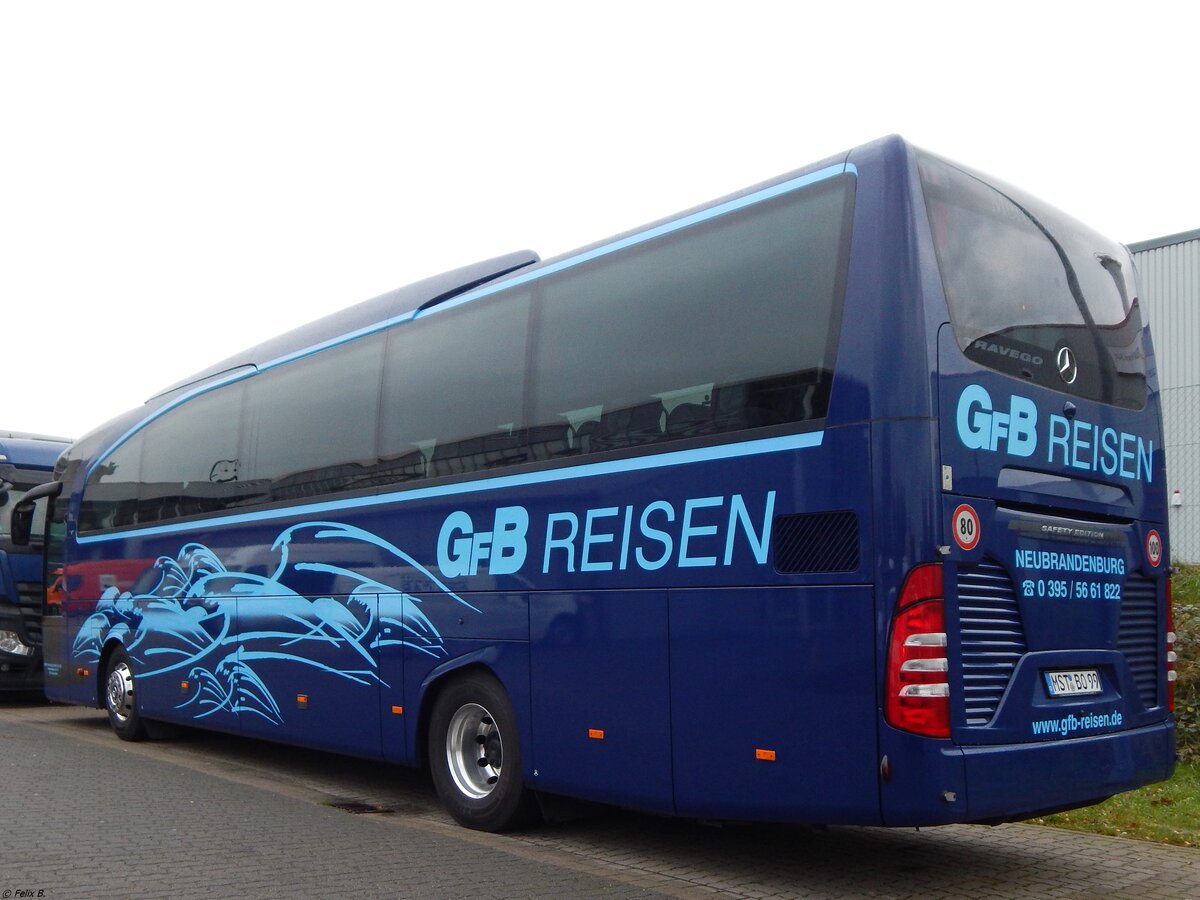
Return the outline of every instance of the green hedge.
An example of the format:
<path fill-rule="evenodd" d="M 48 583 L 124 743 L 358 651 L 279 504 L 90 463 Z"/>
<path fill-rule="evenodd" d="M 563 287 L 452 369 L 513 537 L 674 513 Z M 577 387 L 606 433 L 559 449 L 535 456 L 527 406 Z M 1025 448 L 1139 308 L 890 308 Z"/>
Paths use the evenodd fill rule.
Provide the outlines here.
<path fill-rule="evenodd" d="M 1176 634 L 1175 650 L 1177 655 L 1176 711 L 1178 755 L 1183 759 L 1200 759 L 1200 664 L 1197 651 L 1200 647 L 1200 566 L 1183 566 L 1172 580 L 1174 612 L 1174 626 Z"/>

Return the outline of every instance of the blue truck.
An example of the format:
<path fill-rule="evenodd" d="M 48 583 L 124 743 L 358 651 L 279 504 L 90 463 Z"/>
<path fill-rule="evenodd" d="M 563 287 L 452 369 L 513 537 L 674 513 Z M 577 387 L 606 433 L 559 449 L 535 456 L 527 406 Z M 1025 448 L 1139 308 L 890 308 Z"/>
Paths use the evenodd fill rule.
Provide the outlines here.
<path fill-rule="evenodd" d="M 51 479 L 57 458 L 70 443 L 67 439 L 4 430 L 0 430 L 0 691 L 23 690 L 42 690 L 42 590 L 44 576 L 42 546 L 38 539 L 27 546 L 14 545 L 11 532 L 11 516 L 14 506 L 30 489 Z M 40 525 L 34 533 L 41 536 Z"/>

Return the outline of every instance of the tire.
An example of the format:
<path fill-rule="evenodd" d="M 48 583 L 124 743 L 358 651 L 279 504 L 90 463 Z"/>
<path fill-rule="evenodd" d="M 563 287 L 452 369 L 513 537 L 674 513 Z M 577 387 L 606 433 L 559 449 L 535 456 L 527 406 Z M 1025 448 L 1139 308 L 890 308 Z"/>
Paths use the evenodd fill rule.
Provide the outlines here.
<path fill-rule="evenodd" d="M 129 657 L 123 648 L 118 647 L 111 653 L 106 668 L 103 688 L 105 704 L 110 724 L 114 732 L 120 739 L 128 741 L 141 741 L 147 737 L 146 726 L 138 711 L 133 668 Z"/>
<path fill-rule="evenodd" d="M 440 692 L 435 702 L 430 723 L 428 754 L 433 781 L 443 806 L 458 823 L 472 829 L 496 832 L 518 827 L 530 821 L 536 809 L 534 796 L 524 785 L 515 713 L 506 692 L 498 681 L 489 674 L 473 672 L 455 679 Z"/>

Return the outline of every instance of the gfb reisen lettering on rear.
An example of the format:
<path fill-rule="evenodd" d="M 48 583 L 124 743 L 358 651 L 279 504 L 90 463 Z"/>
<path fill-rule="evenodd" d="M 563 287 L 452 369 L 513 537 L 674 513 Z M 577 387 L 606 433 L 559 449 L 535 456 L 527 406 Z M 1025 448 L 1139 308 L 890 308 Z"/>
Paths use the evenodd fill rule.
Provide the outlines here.
<path fill-rule="evenodd" d="M 447 515 L 440 530 L 437 546 L 438 567 L 448 579 L 478 574 L 482 563 L 491 575 L 516 574 L 526 563 L 531 539 L 542 541 L 541 572 L 595 572 L 634 569 L 653 571 L 672 565 L 681 569 L 726 566 L 750 560 L 761 566 L 767 562 L 776 491 L 768 491 L 759 502 L 749 502 L 740 494 L 691 498 L 675 502 L 659 500 L 644 504 L 549 512 L 538 529 L 534 527 L 528 510 L 521 505 L 495 508 L 487 530 L 478 529 L 470 513 L 460 510 Z"/>
<path fill-rule="evenodd" d="M 956 412 L 957 431 L 962 444 L 969 449 L 987 452 L 1000 452 L 1019 458 L 1035 458 L 1041 445 L 1041 459 L 1048 463 L 1138 481 L 1152 483 L 1154 444 L 1138 435 L 1088 422 L 1077 417 L 1049 414 L 1039 430 L 1041 419 L 1036 402 L 1015 393 L 1008 398 L 1007 409 L 998 408 L 988 391 L 981 385 L 971 383 L 960 394 Z"/>

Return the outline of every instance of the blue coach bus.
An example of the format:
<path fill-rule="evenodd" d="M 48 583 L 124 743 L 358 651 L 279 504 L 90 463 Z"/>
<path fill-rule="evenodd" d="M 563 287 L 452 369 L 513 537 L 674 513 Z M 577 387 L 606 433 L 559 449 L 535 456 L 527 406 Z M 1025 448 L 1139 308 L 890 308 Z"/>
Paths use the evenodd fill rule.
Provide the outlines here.
<path fill-rule="evenodd" d="M 50 480 L 56 460 L 70 443 L 67 439 L 0 429 L 0 691 L 42 689 L 41 625 L 42 621 L 43 564 L 40 546 L 30 547 L 27 540 L 20 544 L 13 541 L 11 525 L 13 511 L 26 492 Z"/>
<path fill-rule="evenodd" d="M 433 277 L 281 336 L 179 384 L 78 442 L 60 461 L 48 531 L 49 566 L 64 571 L 45 616 L 48 697 L 106 708 L 118 736 L 135 740 L 162 723 L 179 723 L 430 768 L 443 803 L 461 824 L 494 831 L 527 821 L 546 794 L 683 816 L 770 821 L 907 825 L 1008 820 L 1085 804 L 1171 775 L 1175 759 L 1164 462 L 1154 359 L 1128 251 L 1029 196 L 890 137 L 706 206 L 547 262 L 525 252 Z"/>

